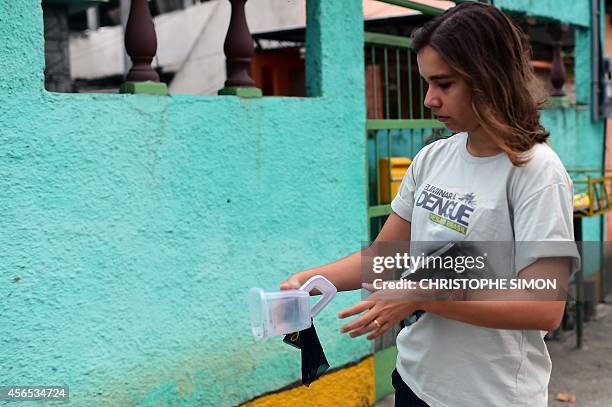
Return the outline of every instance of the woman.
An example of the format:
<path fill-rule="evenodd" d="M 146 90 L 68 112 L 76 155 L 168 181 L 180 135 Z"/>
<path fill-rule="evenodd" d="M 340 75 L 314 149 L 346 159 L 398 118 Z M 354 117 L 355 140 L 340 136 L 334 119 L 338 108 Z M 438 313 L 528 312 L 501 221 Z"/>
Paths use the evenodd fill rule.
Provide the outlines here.
<path fill-rule="evenodd" d="M 455 134 L 448 139 L 437 141 L 423 148 L 414 158 L 391 205 L 393 210 L 375 242 L 411 240 L 411 253 L 415 242 L 488 241 L 514 242 L 513 272 L 525 279 L 546 275 L 557 279 L 566 287 L 572 258 L 577 267 L 578 255 L 572 242 L 568 252 L 555 245 L 519 244 L 523 242 L 573 241 L 572 206 L 572 184 L 559 158 L 546 142 L 549 135 L 539 123 L 538 105 L 529 89 L 533 76 L 528 57 L 529 47 L 521 31 L 500 11 L 492 6 L 471 2 L 458 5 L 414 32 L 412 38 L 420 73 L 429 85 L 424 103 Z M 397 338 L 398 358 L 392 379 L 396 392 L 396 406 L 547 406 L 547 388 L 551 370 L 551 362 L 543 338 L 546 332 L 559 326 L 566 301 L 425 301 L 421 298 L 394 301 L 378 299 L 363 301 L 341 312 L 340 317 L 363 314 L 341 328 L 352 337 L 368 334 L 368 339 L 374 339 L 419 309 L 426 312 L 415 323 L 401 330 Z M 333 263 L 297 273 L 281 284 L 281 289 L 297 288 L 312 275 L 323 274 L 341 290 L 361 289 L 360 252 Z M 459 222 L 441 210 L 432 216 L 432 205 L 422 204 L 433 194 L 436 198 L 454 201 L 451 206 L 465 205 Z"/>

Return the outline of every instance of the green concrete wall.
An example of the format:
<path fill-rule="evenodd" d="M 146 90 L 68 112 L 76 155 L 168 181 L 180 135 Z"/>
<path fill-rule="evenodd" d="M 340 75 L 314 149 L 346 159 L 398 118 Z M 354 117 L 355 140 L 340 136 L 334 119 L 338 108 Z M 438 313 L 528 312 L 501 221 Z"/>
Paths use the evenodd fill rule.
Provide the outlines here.
<path fill-rule="evenodd" d="M 300 379 L 300 354 L 277 337 L 264 343 L 255 342 L 249 331 L 247 292 L 253 285 L 275 291 L 279 282 L 293 272 L 327 262 L 359 249 L 366 235 L 363 36 L 361 2 L 308 1 L 308 17 L 313 23 L 308 32 L 308 64 L 309 98 L 164 97 L 97 94 L 51 94 L 43 89 L 43 27 L 40 0 L 0 1 L 0 62 L 0 181 L 2 217 L 0 240 L 0 385 L 69 385 L 73 405 L 188 405 L 231 406 Z M 372 351 L 370 342 L 337 335 L 342 323 L 335 314 L 360 299 L 358 292 L 342 294 L 321 314 L 316 324 L 332 368 L 355 361 Z"/>

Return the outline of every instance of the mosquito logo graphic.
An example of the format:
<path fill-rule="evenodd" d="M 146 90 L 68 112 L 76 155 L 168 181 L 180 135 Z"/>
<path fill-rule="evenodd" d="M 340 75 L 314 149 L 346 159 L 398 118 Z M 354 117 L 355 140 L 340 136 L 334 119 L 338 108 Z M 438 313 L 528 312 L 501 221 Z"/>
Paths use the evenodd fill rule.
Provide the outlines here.
<path fill-rule="evenodd" d="M 415 205 L 428 211 L 430 220 L 465 235 L 469 226 L 469 219 L 475 208 L 476 197 L 474 193 L 466 193 L 461 196 L 430 184 L 426 184 L 418 198 Z"/>
<path fill-rule="evenodd" d="M 475 195 L 475 194 L 470 192 L 463 195 L 462 196 L 457 198 L 458 200 L 463 202 L 467 205 L 473 208 L 476 206 Z"/>

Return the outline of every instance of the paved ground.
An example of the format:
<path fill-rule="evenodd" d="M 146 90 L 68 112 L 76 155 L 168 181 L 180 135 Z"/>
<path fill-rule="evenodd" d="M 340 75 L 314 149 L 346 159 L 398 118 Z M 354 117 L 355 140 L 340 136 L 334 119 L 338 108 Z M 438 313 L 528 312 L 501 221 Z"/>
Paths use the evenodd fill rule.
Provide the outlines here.
<path fill-rule="evenodd" d="M 612 305 L 606 304 L 600 304 L 597 309 L 596 318 L 585 325 L 583 350 L 576 349 L 576 338 L 572 332 L 566 332 L 559 341 L 546 341 L 553 364 L 553 368 L 549 388 L 549 407 L 612 407 Z M 558 393 L 568 393 L 576 396 L 576 402 L 572 403 L 554 400 Z M 393 396 L 390 396 L 375 405 L 377 407 L 394 407 Z"/>
<path fill-rule="evenodd" d="M 584 344 L 583 349 L 579 350 L 575 347 L 576 340 L 574 335 L 567 335 L 559 342 L 551 341 L 547 342 L 553 363 L 553 367 L 549 391 L 549 407 L 559 407 L 575 405 L 581 407 L 612 407 L 612 305 L 606 304 L 600 304 L 597 309 L 596 318 L 585 325 Z M 576 395 L 576 402 L 571 404 L 554 400 L 558 392 L 571 393 Z"/>

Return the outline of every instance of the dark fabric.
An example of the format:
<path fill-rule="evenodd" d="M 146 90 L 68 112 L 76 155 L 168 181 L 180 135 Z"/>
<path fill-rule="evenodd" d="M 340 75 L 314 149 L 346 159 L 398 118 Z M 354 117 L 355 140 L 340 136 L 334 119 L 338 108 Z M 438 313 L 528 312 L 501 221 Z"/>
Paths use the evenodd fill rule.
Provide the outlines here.
<path fill-rule="evenodd" d="M 428 405 L 422 400 L 418 398 L 416 394 L 408 387 L 399 374 L 396 369 L 392 373 L 392 384 L 395 389 L 395 407 L 428 407 Z"/>
<path fill-rule="evenodd" d="M 330 368 L 329 364 L 326 358 L 319 340 L 313 323 L 310 328 L 294 333 L 286 335 L 282 341 L 301 350 L 302 372 L 302 384 L 308 387 L 312 382 L 318 378 Z"/>

